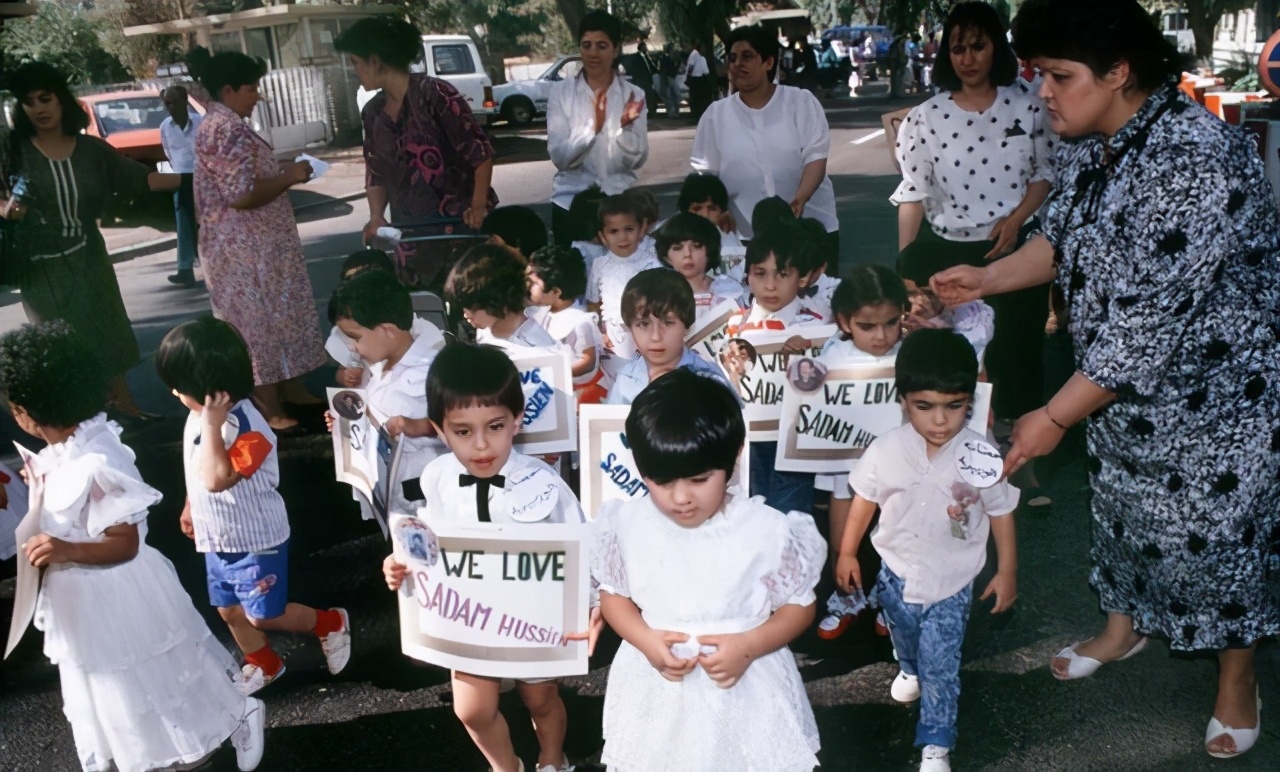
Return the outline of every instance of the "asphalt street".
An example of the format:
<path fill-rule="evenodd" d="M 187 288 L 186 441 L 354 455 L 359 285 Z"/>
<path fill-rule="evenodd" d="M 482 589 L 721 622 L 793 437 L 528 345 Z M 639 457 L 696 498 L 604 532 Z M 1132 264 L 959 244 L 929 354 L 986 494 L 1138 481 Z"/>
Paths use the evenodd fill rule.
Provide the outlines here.
<path fill-rule="evenodd" d="M 1070 448 L 1055 458 L 1050 512 L 1018 512 L 1019 599 L 1013 612 L 992 616 L 989 602 L 975 602 L 965 644 L 958 746 L 951 757 L 956 770 L 1280 770 L 1280 725 L 1267 718 L 1280 702 L 1280 658 L 1271 642 L 1260 648 L 1258 661 L 1264 721 L 1262 737 L 1253 752 L 1232 762 L 1214 761 L 1201 748 L 1212 706 L 1216 663 L 1209 657 L 1172 656 L 1162 642 L 1081 682 L 1059 683 L 1049 674 L 1048 661 L 1062 646 L 1090 636 L 1103 621 L 1087 582 L 1089 537 L 1088 489 L 1079 455 Z M 281 452 L 282 491 L 289 505 L 293 531 L 291 593 L 302 603 L 346 606 L 355 631 L 352 664 L 337 678 L 328 675 L 314 639 L 274 639 L 288 663 L 288 674 L 261 694 L 268 706 L 267 750 L 262 770 L 485 770 L 485 763 L 452 713 L 448 674 L 400 655 L 393 595 L 380 583 L 379 564 L 387 549 L 375 527 L 362 522 L 346 488 L 333 481 L 329 438 L 318 436 L 286 441 Z M 919 760 L 912 743 L 917 710 L 891 701 L 888 687 L 896 671 L 889 646 L 863 621 L 837 642 L 827 644 L 807 635 L 794 645 L 822 736 L 823 769 L 912 770 Z M 176 527 L 183 496 L 179 446 L 182 409 L 157 381 L 149 358 L 163 334 L 177 322 L 209 311 L 205 291 L 173 289 L 166 281 L 175 257 L 171 250 L 115 266 L 145 359 L 129 376 L 141 404 L 170 418 L 125 439 L 137 450 L 144 477 L 166 495 L 150 516 L 150 542 L 167 554 L 213 630 L 230 646 L 226 630 L 204 603 L 203 562 Z M 832 129 L 831 171 L 840 208 L 843 265 L 891 261 L 896 251 L 896 212 L 886 199 L 898 181 L 880 130 L 879 114 L 899 105 L 881 102 L 866 108 L 844 103 L 829 112 Z M 78 768 L 69 726 L 62 714 L 57 671 L 41 654 L 39 634 L 31 630 L 15 655 L 0 665 L 0 770 L 73 770 Z M 357 247 L 367 211 L 362 200 L 309 208 L 299 225 L 321 319 L 341 258 Z M 532 205 L 546 215 L 553 170 L 537 127 L 521 133 L 499 132 L 495 185 L 503 203 Z M 614 641 L 603 641 L 588 675 L 562 682 L 570 723 L 566 750 L 575 763 L 599 757 L 602 703 Z M 651 155 L 639 181 L 658 192 L 665 216 L 673 212 L 678 183 L 686 173 L 694 129 L 686 122 L 664 127 L 660 118 L 651 134 Z M 502 701 L 521 756 L 530 764 L 537 753 L 533 733 L 515 692 Z M 0 332 L 25 322 L 17 294 L 0 293 Z M 0 580 L 0 621 L 11 615 L 13 582 Z M 214 757 L 211 769 L 235 770 L 234 754 L 228 746 Z M 333 372 L 323 370 L 311 382 L 318 391 Z"/>

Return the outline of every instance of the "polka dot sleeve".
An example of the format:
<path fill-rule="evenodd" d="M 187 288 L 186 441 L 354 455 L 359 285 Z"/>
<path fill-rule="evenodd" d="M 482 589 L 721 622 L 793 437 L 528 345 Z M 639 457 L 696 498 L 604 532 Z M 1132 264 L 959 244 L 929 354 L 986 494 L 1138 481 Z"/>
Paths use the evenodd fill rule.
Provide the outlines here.
<path fill-rule="evenodd" d="M 911 111 L 901 125 L 896 141 L 895 153 L 902 171 L 903 179 L 889 200 L 896 205 L 907 203 L 923 202 L 933 194 L 934 181 L 933 176 L 933 158 L 926 139 L 926 127 L 923 112 L 919 106 Z"/>

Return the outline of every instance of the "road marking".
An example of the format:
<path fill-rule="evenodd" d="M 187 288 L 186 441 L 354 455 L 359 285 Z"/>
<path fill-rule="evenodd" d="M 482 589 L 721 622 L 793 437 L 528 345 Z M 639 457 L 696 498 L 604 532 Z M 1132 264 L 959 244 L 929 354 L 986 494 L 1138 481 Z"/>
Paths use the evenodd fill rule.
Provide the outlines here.
<path fill-rule="evenodd" d="M 870 134 L 850 142 L 850 144 L 860 145 L 878 138 L 884 135 L 885 133 L 884 129 L 879 129 Z"/>

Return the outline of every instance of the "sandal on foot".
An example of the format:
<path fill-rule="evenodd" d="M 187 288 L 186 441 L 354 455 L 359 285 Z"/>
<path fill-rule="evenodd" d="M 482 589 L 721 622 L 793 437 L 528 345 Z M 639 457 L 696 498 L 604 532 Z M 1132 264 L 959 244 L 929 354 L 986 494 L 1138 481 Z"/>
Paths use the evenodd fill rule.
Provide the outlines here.
<path fill-rule="evenodd" d="M 1241 755 L 1251 749 L 1256 742 L 1260 734 L 1261 720 L 1261 703 L 1260 696 L 1256 694 L 1257 714 L 1257 720 L 1253 728 L 1234 728 L 1224 726 L 1216 717 L 1212 717 L 1207 727 L 1204 744 L 1206 752 L 1214 758 L 1225 759 L 1231 758 Z M 1210 743 L 1222 735 L 1227 735 L 1235 742 L 1235 752 L 1216 752 L 1210 749 Z"/>
<path fill-rule="evenodd" d="M 1076 654 L 1075 648 L 1085 642 L 1076 643 L 1065 648 L 1056 655 L 1053 659 L 1062 658 L 1069 660 L 1068 672 L 1065 677 L 1058 675 L 1056 671 L 1051 670 L 1055 678 L 1065 681 L 1083 679 L 1092 675 L 1105 663 L 1093 658 Z M 1150 639 L 1144 636 L 1128 651 L 1114 661 L 1122 661 L 1140 653 L 1147 645 Z"/>
<path fill-rule="evenodd" d="M 819 622 L 817 630 L 818 637 L 823 640 L 835 640 L 844 634 L 854 618 L 852 614 L 829 614 Z"/>

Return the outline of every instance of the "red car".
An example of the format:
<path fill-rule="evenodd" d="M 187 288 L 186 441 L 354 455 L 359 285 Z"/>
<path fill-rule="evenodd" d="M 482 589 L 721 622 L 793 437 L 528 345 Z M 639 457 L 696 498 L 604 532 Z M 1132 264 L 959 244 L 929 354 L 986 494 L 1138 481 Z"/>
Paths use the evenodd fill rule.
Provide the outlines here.
<path fill-rule="evenodd" d="M 158 90 L 104 93 L 80 97 L 80 103 L 91 119 L 86 134 L 102 138 L 123 155 L 153 167 L 166 159 L 162 146 L 159 127 L 168 115 Z M 204 107 L 193 99 L 189 101 L 193 112 L 203 115 Z"/>

